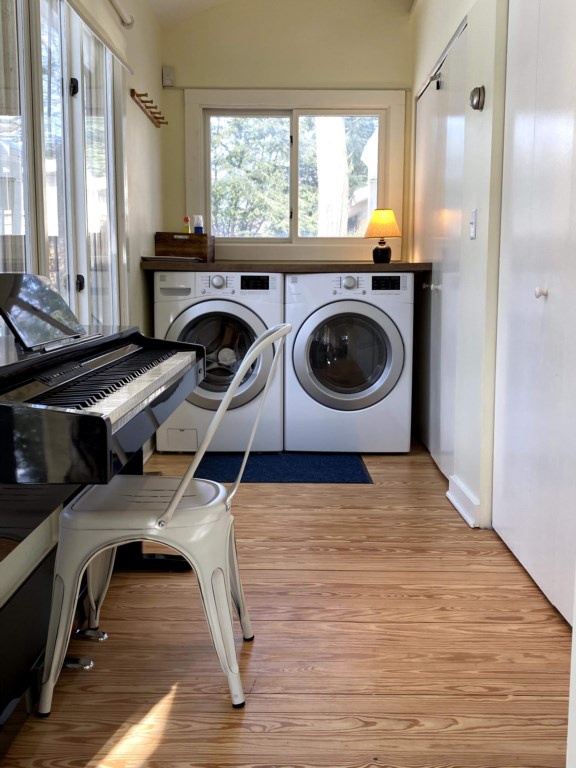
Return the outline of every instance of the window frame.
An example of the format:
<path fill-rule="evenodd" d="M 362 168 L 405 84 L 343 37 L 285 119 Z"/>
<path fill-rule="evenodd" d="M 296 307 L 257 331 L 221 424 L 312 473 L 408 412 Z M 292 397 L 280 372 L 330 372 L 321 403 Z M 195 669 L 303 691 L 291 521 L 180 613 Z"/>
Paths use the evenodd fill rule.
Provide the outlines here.
<path fill-rule="evenodd" d="M 297 131 L 294 123 L 300 115 L 317 114 L 375 114 L 380 115 L 378 206 L 394 208 L 401 229 L 402 225 L 404 175 L 404 141 L 406 94 L 404 90 L 315 90 L 185 89 L 185 127 L 186 209 L 189 214 L 203 214 L 209 223 L 209 190 L 210 168 L 208 120 L 211 113 L 263 114 L 287 112 L 292 115 L 292 134 L 294 138 L 291 150 L 291 199 L 293 212 L 297 203 L 298 153 Z M 371 250 L 364 239 L 356 237 L 322 238 L 299 237 L 297 230 L 297 216 L 293 215 L 291 223 L 291 236 L 288 240 L 263 238 L 239 239 L 217 238 L 219 259 L 232 260 L 315 260 L 324 261 L 366 259 Z M 389 242 L 395 259 L 400 259 L 403 238 L 391 238 Z"/>

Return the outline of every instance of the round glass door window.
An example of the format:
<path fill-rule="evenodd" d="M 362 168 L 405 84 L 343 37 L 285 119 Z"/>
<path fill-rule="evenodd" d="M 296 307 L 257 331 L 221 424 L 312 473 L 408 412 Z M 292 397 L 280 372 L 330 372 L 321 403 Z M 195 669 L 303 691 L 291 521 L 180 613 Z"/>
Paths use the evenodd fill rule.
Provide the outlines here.
<path fill-rule="evenodd" d="M 391 319 L 382 311 L 370 305 L 363 305 L 358 302 L 343 302 L 337 305 L 329 305 L 315 312 L 302 326 L 295 341 L 293 355 L 294 367 L 301 385 L 313 398 L 324 405 L 340 410 L 357 410 L 370 406 L 384 398 L 395 386 L 401 374 L 404 364 L 404 347 L 399 331 Z M 349 304 L 352 311 L 342 312 L 343 304 Z"/>
<path fill-rule="evenodd" d="M 247 309 L 239 306 L 237 312 L 221 311 L 225 302 L 212 302 L 200 313 L 192 307 L 179 316 L 169 330 L 168 338 L 201 345 L 206 349 L 205 368 L 205 377 L 197 388 L 187 398 L 190 403 L 206 409 L 216 410 L 233 379 L 247 351 L 258 336 L 266 330 L 264 324 Z M 254 399 L 262 391 L 273 356 L 272 350 L 268 350 L 268 354 L 259 357 L 248 370 L 229 407 L 236 408 Z"/>
<path fill-rule="evenodd" d="M 358 316 L 340 316 L 324 322 L 316 328 L 309 341 L 308 361 L 311 373 L 321 385 L 334 392 L 346 394 L 353 394 L 361 392 L 373 386 L 382 376 L 385 369 L 388 356 L 384 334 L 371 320 Z"/>
<path fill-rule="evenodd" d="M 206 316 L 192 322 L 180 336 L 180 340 L 191 343 L 196 343 L 205 347 L 206 351 L 205 367 L 206 365 L 205 377 L 201 384 L 202 388 L 215 392 L 222 393 L 226 391 L 238 369 L 246 353 L 256 337 L 252 329 L 239 319 L 228 315 Z M 245 376 L 242 383 L 248 380 L 253 374 L 256 364 L 254 363 Z"/>

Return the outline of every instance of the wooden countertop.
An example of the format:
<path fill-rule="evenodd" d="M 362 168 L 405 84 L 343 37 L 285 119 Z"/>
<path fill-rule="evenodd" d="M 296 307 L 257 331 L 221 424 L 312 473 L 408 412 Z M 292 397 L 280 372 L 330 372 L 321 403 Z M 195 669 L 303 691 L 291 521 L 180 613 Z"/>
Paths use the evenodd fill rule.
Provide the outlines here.
<path fill-rule="evenodd" d="M 315 273 L 366 272 L 426 272 L 432 270 L 432 264 L 428 262 L 419 263 L 400 261 L 395 261 L 385 264 L 376 264 L 372 262 L 312 262 L 308 261 L 278 262 L 267 261 L 251 262 L 229 261 L 200 262 L 187 259 L 183 257 L 178 258 L 162 257 L 150 257 L 141 260 L 141 269 L 148 271 L 183 271 L 214 272 L 218 271 L 229 272 L 269 272 L 297 274 Z"/>

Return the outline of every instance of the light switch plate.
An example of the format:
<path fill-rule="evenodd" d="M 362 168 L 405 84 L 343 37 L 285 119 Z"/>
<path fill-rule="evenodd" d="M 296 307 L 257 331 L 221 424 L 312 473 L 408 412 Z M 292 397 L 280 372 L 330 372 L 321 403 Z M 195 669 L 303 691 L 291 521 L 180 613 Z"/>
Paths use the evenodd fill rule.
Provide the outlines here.
<path fill-rule="evenodd" d="M 478 212 L 476 208 L 471 211 L 470 223 L 469 221 L 470 231 L 470 239 L 472 240 L 476 239 L 477 233 L 477 216 Z"/>

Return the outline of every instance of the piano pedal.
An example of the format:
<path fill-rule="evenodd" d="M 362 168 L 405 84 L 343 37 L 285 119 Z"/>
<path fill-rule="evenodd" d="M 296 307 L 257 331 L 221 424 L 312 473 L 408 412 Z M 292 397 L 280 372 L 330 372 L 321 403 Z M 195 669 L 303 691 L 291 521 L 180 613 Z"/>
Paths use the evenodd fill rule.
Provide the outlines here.
<path fill-rule="evenodd" d="M 98 642 L 102 642 L 108 639 L 108 634 L 104 631 L 102 631 L 96 628 L 87 628 L 85 629 L 79 629 L 75 631 L 73 635 L 74 639 L 94 641 Z"/>
<path fill-rule="evenodd" d="M 65 669 L 78 670 L 87 670 L 91 669 L 94 665 L 93 660 L 85 658 L 77 657 L 66 657 L 63 665 Z"/>

